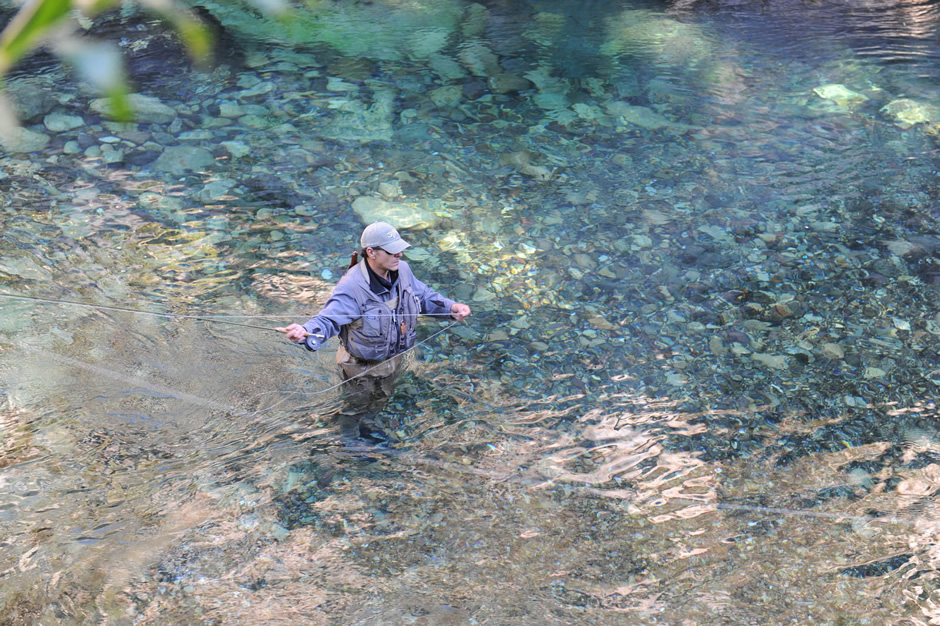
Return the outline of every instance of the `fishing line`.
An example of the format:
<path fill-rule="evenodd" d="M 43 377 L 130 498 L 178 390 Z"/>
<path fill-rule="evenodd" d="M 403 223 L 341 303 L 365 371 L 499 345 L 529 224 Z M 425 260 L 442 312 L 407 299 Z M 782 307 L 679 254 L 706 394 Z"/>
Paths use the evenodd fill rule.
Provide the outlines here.
<path fill-rule="evenodd" d="M 371 371 L 385 364 L 388 361 L 382 361 L 355 375 L 337 384 L 319 391 L 309 392 L 294 392 L 303 395 L 317 395 L 328 392 L 365 375 Z M 445 332 L 460 322 L 455 321 L 434 333 L 407 349 L 390 358 L 396 358 L 403 357 L 420 346 L 428 342 L 437 336 Z"/>
<path fill-rule="evenodd" d="M 138 376 L 123 374 L 104 367 L 62 355 L 21 342 L 13 344 L 25 351 L 34 353 L 54 361 L 76 368 L 81 369 L 149 391 L 153 393 L 176 398 L 195 405 L 214 410 L 232 411 L 234 407 L 205 398 L 177 390 L 148 380 Z"/>
<path fill-rule="evenodd" d="M 837 521 L 849 521 L 859 523 L 877 523 L 907 525 L 914 525 L 917 520 L 891 516 L 878 517 L 874 516 L 866 516 L 843 513 L 837 513 L 780 507 L 769 507 L 750 505 L 744 505 L 721 502 L 715 504 L 716 509 L 770 515 L 779 515 L 826 519 Z"/>
<path fill-rule="evenodd" d="M 293 391 L 270 407 L 236 413 L 236 407 L 175 389 L 135 376 L 120 373 L 104 367 L 51 352 L 45 349 L 19 342 L 16 347 L 60 363 L 157 393 L 212 410 L 220 410 L 234 416 L 254 416 L 273 410 L 296 396 L 313 396 L 330 392 L 365 375 L 382 364 L 382 362 L 334 385 L 318 391 Z M 233 322 L 227 319 L 286 319 L 302 316 L 270 315 L 203 315 L 159 313 L 123 307 L 90 304 L 74 301 L 0 293 L 0 298 L 28 301 L 49 304 L 65 305 L 143 315 L 168 319 L 188 319 L 222 323 L 276 332 L 274 328 L 257 325 Z M 722 510 L 763 515 L 782 515 L 869 524 L 875 523 L 886 524 L 913 525 L 915 520 L 894 516 L 877 517 L 780 507 L 769 507 L 721 502 L 713 504 L 717 512 Z M 460 472 L 469 472 L 468 468 L 444 462 L 425 455 L 416 455 L 412 452 L 400 451 L 401 455 L 422 463 Z M 402 357 L 447 331 L 460 322 L 454 321 L 396 356 Z M 474 474 L 502 482 L 518 482 L 525 486 L 524 477 L 510 475 L 496 476 L 482 470 L 473 470 Z M 469 396 L 465 399 L 480 401 Z"/>
<path fill-rule="evenodd" d="M 0 298 L 35 302 L 40 303 L 74 306 L 98 310 L 120 312 L 169 319 L 189 319 L 210 321 L 264 330 L 274 331 L 274 328 L 257 325 L 212 319 L 213 316 L 208 316 L 185 314 L 175 314 L 154 312 L 137 309 L 107 305 L 93 304 L 61 299 L 56 299 L 0 293 Z"/>
<path fill-rule="evenodd" d="M 221 404 L 210 400 L 152 383 L 139 377 L 125 376 L 105 368 L 19 343 L 18 347 L 80 369 L 84 369 L 106 377 L 132 384 L 207 408 L 226 411 L 238 416 L 253 415 L 272 410 L 296 396 L 313 396 L 327 393 L 366 375 L 385 363 L 380 362 L 357 374 L 325 389 L 314 391 L 293 391 L 270 407 L 235 414 L 235 407 Z M 226 318 L 289 319 L 297 316 L 255 315 L 251 316 L 243 315 L 203 315 L 160 313 L 125 307 L 85 303 L 77 301 L 0 293 L 0 298 L 26 301 L 48 304 L 74 306 L 97 310 L 110 311 L 142 315 L 166 319 L 183 319 L 221 323 L 269 331 L 278 332 L 272 327 L 230 321 Z M 460 322 L 453 322 L 395 356 L 401 358 L 445 332 Z M 255 395 L 256 399 L 261 396 L 281 392 L 274 391 Z"/>
<path fill-rule="evenodd" d="M 285 397 L 268 407 L 251 411 L 246 411 L 239 413 L 233 413 L 233 416 L 247 416 L 251 417 L 272 410 L 285 403 L 292 398 L 299 396 L 306 397 L 321 395 L 339 388 L 367 374 L 374 369 L 385 364 L 388 361 L 382 361 L 363 371 L 332 386 L 316 391 L 291 391 Z M 450 324 L 403 351 L 391 358 L 403 358 L 410 352 L 433 339 L 435 337 L 445 332 L 460 322 L 455 321 Z M 252 399 L 258 398 L 264 395 L 268 395 L 281 392 L 279 389 L 274 391 L 261 393 L 256 395 Z"/>
<path fill-rule="evenodd" d="M 230 321 L 230 319 L 294 319 L 304 316 L 272 315 L 205 315 L 160 313 L 125 307 L 93 304 L 70 300 L 28 296 L 5 293 L 0 293 L 0 298 L 35 302 L 39 303 L 82 307 L 97 310 L 120 312 L 174 320 L 185 319 L 225 324 L 262 330 L 274 332 L 279 332 L 276 328 L 247 323 Z M 326 393 L 367 374 L 383 363 L 379 363 L 358 374 L 326 389 L 313 392 L 292 392 L 291 395 L 276 404 L 281 404 L 294 395 L 301 393 L 306 396 Z M 401 357 L 429 341 L 435 337 L 449 330 L 459 322 L 455 321 L 397 355 Z M 420 314 L 423 316 L 436 317 L 450 316 L 450 312 L 436 314 Z M 393 317 L 393 314 L 377 314 L 376 317 Z"/>
<path fill-rule="evenodd" d="M 223 411 L 232 416 L 255 416 L 275 409 L 295 396 L 311 396 L 323 394 L 336 389 L 364 375 L 382 363 L 376 365 L 331 387 L 316 391 L 292 391 L 288 395 L 271 406 L 251 411 L 236 412 L 236 407 L 159 384 L 139 376 L 128 375 L 97 365 L 55 353 L 48 350 L 17 341 L 15 345 L 20 349 L 78 369 L 83 369 L 103 377 L 118 381 L 162 395 L 171 397 L 204 408 Z M 456 321 L 399 354 L 401 357 L 446 331 L 459 322 Z M 250 399 L 255 399 L 267 393 L 280 393 L 278 390 L 257 395 Z"/>
<path fill-rule="evenodd" d="M 272 314 L 254 315 L 232 314 L 216 314 L 212 315 L 199 315 L 198 319 L 209 321 L 213 321 L 217 319 L 293 319 L 305 317 L 309 318 L 314 316 L 314 314 L 308 314 L 286 315 L 280 314 L 276 315 Z M 446 317 L 451 315 L 451 313 L 423 313 L 419 315 L 430 317 Z M 394 317 L 394 314 L 376 314 L 375 317 Z"/>

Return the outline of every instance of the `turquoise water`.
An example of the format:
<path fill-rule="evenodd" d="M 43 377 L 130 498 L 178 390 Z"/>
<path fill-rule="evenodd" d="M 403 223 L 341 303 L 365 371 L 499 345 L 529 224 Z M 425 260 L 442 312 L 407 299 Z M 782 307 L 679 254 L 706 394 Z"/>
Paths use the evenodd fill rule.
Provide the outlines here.
<path fill-rule="evenodd" d="M 4 623 L 616 623 L 929 623 L 936 614 L 937 386 L 940 382 L 940 234 L 937 227 L 938 9 L 937 3 L 549 3 L 330 4 L 297 45 L 267 41 L 264 28 L 219 13 L 230 37 L 219 67 L 191 72 L 170 47 L 121 42 L 140 92 L 159 101 L 133 126 L 113 125 L 94 112 L 86 86 L 56 68 L 20 72 L 56 101 L 24 125 L 49 139 L 36 151 L 3 153 L 0 293 L 0 332 L 0 603 Z M 412 245 L 406 256 L 421 279 L 474 308 L 465 324 L 426 320 L 407 375 L 378 421 L 392 440 L 390 449 L 362 455 L 343 448 L 333 418 L 342 392 L 333 364 L 334 342 L 312 355 L 285 343 L 273 328 L 314 314 L 343 272 L 364 223 L 377 216 L 395 222 Z M 58 131 L 47 115 L 81 117 L 81 125 Z"/>

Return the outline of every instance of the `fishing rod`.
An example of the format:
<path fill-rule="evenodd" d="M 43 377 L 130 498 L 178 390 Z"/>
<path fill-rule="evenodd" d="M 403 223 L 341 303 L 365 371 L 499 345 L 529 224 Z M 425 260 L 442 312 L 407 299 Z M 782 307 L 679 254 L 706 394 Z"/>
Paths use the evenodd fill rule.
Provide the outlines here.
<path fill-rule="evenodd" d="M 5 293 L 0 293 L 0 298 L 49 304 L 73 306 L 99 310 L 110 311 L 142 315 L 166 319 L 187 319 L 224 324 L 275 332 L 283 332 L 274 327 L 248 323 L 231 321 L 233 319 L 292 319 L 304 317 L 303 315 L 206 315 L 161 313 L 126 307 L 86 303 L 72 300 L 48 298 Z M 430 317 L 442 317 L 449 316 L 449 313 L 435 313 L 431 314 L 421 314 Z M 380 313 L 377 317 L 384 317 Z M 305 317 L 312 317 L 310 314 Z"/>

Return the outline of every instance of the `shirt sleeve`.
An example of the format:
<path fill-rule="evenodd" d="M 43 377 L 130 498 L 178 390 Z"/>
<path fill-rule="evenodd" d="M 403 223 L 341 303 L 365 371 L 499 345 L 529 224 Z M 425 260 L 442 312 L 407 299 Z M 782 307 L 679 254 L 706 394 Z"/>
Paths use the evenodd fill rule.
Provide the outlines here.
<path fill-rule="evenodd" d="M 338 335 L 342 327 L 360 318 L 361 314 L 357 301 L 350 293 L 342 291 L 334 291 L 320 312 L 302 325 L 310 334 L 323 334 L 321 342 Z"/>
<path fill-rule="evenodd" d="M 421 304 L 421 313 L 426 315 L 447 316 L 451 314 L 451 308 L 455 301 L 445 297 L 432 289 L 412 275 L 412 288 L 419 299 Z"/>

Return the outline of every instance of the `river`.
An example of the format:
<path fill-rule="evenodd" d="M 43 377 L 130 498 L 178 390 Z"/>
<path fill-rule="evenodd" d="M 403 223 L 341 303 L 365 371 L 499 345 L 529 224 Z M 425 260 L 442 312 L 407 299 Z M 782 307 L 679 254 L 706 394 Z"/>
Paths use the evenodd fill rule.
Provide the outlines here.
<path fill-rule="evenodd" d="M 284 24 L 207 3 L 220 35 L 215 64 L 194 69 L 161 25 L 132 13 L 98 19 L 99 35 L 118 44 L 127 60 L 139 116 L 133 124 L 110 122 L 105 102 L 76 74 L 44 54 L 24 61 L 9 81 L 26 131 L 0 155 L 0 624 L 923 624 L 940 622 L 936 493 L 940 486 L 937 392 L 940 384 L 940 142 L 940 3 L 924 0 L 736 2 L 447 2 L 324 2 Z M 474 308 L 464 322 L 425 319 L 408 370 L 378 421 L 391 443 L 364 451 L 345 448 L 334 419 L 344 389 L 334 366 L 335 340 L 310 353 L 286 342 L 273 328 L 314 315 L 344 272 L 363 226 L 376 218 L 394 223 L 411 245 L 404 255 L 421 281 Z"/>

